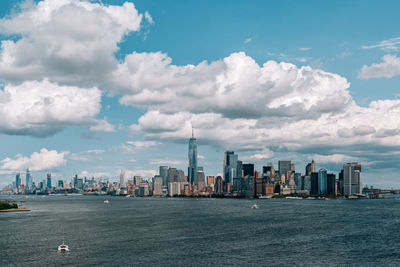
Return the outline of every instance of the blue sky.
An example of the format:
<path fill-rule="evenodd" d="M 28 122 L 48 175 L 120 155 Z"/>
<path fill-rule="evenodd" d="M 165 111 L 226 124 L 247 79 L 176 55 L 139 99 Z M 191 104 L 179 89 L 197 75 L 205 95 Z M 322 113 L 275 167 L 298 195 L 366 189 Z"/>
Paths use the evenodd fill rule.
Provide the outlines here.
<path fill-rule="evenodd" d="M 365 166 L 363 172 L 364 183 L 384 187 L 399 187 L 399 120 L 400 40 L 398 11 L 400 4 L 396 1 L 133 1 L 134 6 L 121 1 L 56 1 L 2 1 L 0 5 L 1 61 L 0 74 L 2 93 L 0 100 L 0 115 L 4 118 L 0 126 L 0 186 L 9 183 L 17 172 L 29 167 L 38 182 L 50 171 L 54 177 L 68 180 L 75 174 L 104 177 L 117 177 L 121 169 L 127 170 L 128 175 L 153 176 L 160 165 L 175 166 L 187 171 L 187 142 L 192 124 L 199 139 L 200 164 L 205 166 L 206 175 L 215 175 L 221 172 L 224 150 L 236 150 L 243 161 L 256 163 L 259 168 L 269 162 L 276 164 L 278 159 L 290 159 L 296 163 L 296 170 L 304 172 L 305 163 L 315 158 L 318 166 L 337 172 L 346 161 L 359 161 Z"/>

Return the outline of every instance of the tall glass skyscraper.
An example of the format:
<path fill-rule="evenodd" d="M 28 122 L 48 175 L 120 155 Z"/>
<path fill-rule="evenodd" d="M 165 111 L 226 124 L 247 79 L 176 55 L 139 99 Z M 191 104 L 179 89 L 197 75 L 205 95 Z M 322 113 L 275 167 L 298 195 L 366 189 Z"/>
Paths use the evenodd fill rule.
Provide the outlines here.
<path fill-rule="evenodd" d="M 226 151 L 225 154 L 224 162 L 223 166 L 224 176 L 224 182 L 233 185 L 233 179 L 236 178 L 237 178 L 237 167 L 238 155 L 235 155 L 233 151 Z"/>
<path fill-rule="evenodd" d="M 193 130 L 192 132 L 192 136 L 189 141 L 189 146 L 188 157 L 189 161 L 188 174 L 188 180 L 191 184 L 199 182 L 198 181 L 197 175 L 198 169 L 198 161 L 197 144 L 197 140 L 198 139 L 194 138 Z"/>
<path fill-rule="evenodd" d="M 26 189 L 31 189 L 32 187 L 32 181 L 29 169 L 27 169 L 26 172 Z"/>
<path fill-rule="evenodd" d="M 318 193 L 321 194 L 326 194 L 327 192 L 327 173 L 326 169 L 320 169 L 318 175 Z"/>

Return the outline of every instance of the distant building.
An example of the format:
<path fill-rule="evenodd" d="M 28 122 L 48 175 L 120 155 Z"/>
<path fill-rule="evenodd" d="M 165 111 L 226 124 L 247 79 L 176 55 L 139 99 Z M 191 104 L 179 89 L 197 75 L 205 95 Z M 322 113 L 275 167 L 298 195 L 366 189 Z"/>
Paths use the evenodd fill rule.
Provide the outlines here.
<path fill-rule="evenodd" d="M 314 160 L 312 160 L 312 162 L 307 164 L 306 167 L 305 171 L 305 175 L 311 176 L 312 171 L 313 172 L 316 172 L 316 164 Z"/>
<path fill-rule="evenodd" d="M 273 167 L 272 163 L 269 163 L 267 166 L 263 166 L 263 176 L 274 176 L 275 174 L 274 165 Z"/>
<path fill-rule="evenodd" d="M 248 164 L 243 164 L 243 175 L 244 177 L 249 176 L 254 176 L 254 164 L 250 163 L 246 163 Z"/>
<path fill-rule="evenodd" d="M 162 178 L 162 184 L 163 186 L 167 186 L 168 182 L 167 179 L 168 175 L 168 171 L 169 167 L 167 166 L 160 166 L 159 169 L 159 173 Z"/>
<path fill-rule="evenodd" d="M 350 196 L 356 194 L 361 194 L 362 191 L 361 186 L 361 164 L 355 163 L 348 163 L 343 166 L 343 179 L 344 195 L 346 196 Z"/>
<path fill-rule="evenodd" d="M 318 177 L 318 173 L 316 172 L 311 172 L 311 189 L 310 194 L 315 195 L 319 193 Z"/>
<path fill-rule="evenodd" d="M 63 180 L 58 180 L 58 184 L 57 187 L 62 188 L 64 188 L 64 184 Z"/>
<path fill-rule="evenodd" d="M 32 188 L 32 178 L 30 172 L 30 171 L 28 168 L 26 171 L 26 185 L 25 190 L 31 190 Z"/>
<path fill-rule="evenodd" d="M 120 188 L 125 188 L 125 182 L 124 180 L 125 176 L 125 172 L 122 170 L 121 169 L 120 176 L 120 185 L 119 183 Z"/>
<path fill-rule="evenodd" d="M 336 195 L 336 178 L 335 174 L 331 173 L 332 174 L 327 174 L 327 194 L 330 195 Z"/>
<path fill-rule="evenodd" d="M 145 197 L 149 195 L 149 184 L 146 182 L 141 182 L 139 185 L 139 193 L 138 195 L 142 197 Z"/>
<path fill-rule="evenodd" d="M 233 184 L 233 179 L 236 178 L 237 178 L 237 166 L 238 156 L 232 151 L 226 151 L 225 154 L 223 165 L 223 172 L 224 178 L 223 176 L 224 182 L 225 184 L 230 183 L 232 186 Z"/>
<path fill-rule="evenodd" d="M 327 173 L 326 169 L 323 169 L 323 168 L 319 170 L 318 175 L 318 193 L 321 194 L 327 194 Z"/>
<path fill-rule="evenodd" d="M 220 194 L 224 193 L 223 192 L 223 178 L 221 176 L 217 176 L 215 182 L 215 188 L 214 186 L 215 193 Z"/>
<path fill-rule="evenodd" d="M 47 181 L 46 185 L 47 183 L 47 188 L 50 189 L 52 188 L 52 186 L 51 173 L 48 173 L 47 176 Z"/>
<path fill-rule="evenodd" d="M 160 175 L 156 175 L 154 178 L 153 187 L 153 195 L 155 196 L 159 196 L 163 195 L 162 189 L 163 181 L 162 177 Z"/>
<path fill-rule="evenodd" d="M 193 131 L 192 129 L 192 136 L 189 141 L 188 160 L 189 160 L 188 175 L 188 182 L 192 184 L 197 183 L 198 181 L 197 175 L 198 171 L 198 161 L 197 144 L 197 140 L 194 136 Z"/>
<path fill-rule="evenodd" d="M 17 172 L 15 182 L 17 190 L 18 189 L 22 188 L 21 187 L 21 180 L 20 173 L 18 173 Z"/>
<path fill-rule="evenodd" d="M 279 173 L 281 177 L 283 175 L 285 176 L 284 178 L 285 182 L 289 180 L 288 179 L 287 172 L 291 172 L 291 161 L 287 161 L 281 160 L 279 161 L 278 162 Z"/>
<path fill-rule="evenodd" d="M 311 190 L 311 176 L 307 176 L 309 175 L 305 176 L 304 177 L 302 190 L 307 190 L 310 194 Z"/>

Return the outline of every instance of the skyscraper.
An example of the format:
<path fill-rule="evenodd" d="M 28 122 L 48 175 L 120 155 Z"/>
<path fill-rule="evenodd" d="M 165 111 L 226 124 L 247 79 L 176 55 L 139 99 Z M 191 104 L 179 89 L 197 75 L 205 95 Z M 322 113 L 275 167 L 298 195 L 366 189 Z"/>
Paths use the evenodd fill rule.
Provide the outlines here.
<path fill-rule="evenodd" d="M 194 138 L 194 135 L 192 130 L 192 136 L 189 141 L 189 146 L 188 157 L 189 161 L 188 174 L 188 182 L 192 184 L 197 183 L 198 181 L 197 177 L 198 167 L 198 161 L 197 144 L 197 140 L 198 139 Z"/>
<path fill-rule="evenodd" d="M 26 185 L 25 189 L 28 190 L 30 190 L 32 187 L 32 181 L 29 169 L 29 167 L 26 171 Z"/>
<path fill-rule="evenodd" d="M 52 188 L 51 173 L 48 173 L 47 176 L 47 182 L 46 185 L 47 183 L 47 188 L 50 189 Z"/>
<path fill-rule="evenodd" d="M 312 162 L 307 164 L 305 172 L 306 177 L 307 175 L 310 176 L 311 174 L 311 172 L 316 172 L 316 164 L 314 160 L 312 160 Z"/>
<path fill-rule="evenodd" d="M 355 163 L 348 163 L 343 166 L 343 187 L 344 195 L 346 196 L 350 196 L 356 194 L 361 194 L 361 164 Z"/>
<path fill-rule="evenodd" d="M 316 172 L 311 172 L 311 187 L 310 194 L 313 195 L 318 194 L 319 189 L 318 180 L 318 173 Z"/>
<path fill-rule="evenodd" d="M 163 186 L 167 186 L 168 182 L 167 183 L 168 171 L 168 166 L 160 166 L 159 169 L 159 173 L 162 178 L 162 184 Z"/>
<path fill-rule="evenodd" d="M 327 173 L 326 169 L 323 169 L 323 168 L 319 170 L 318 177 L 318 193 L 321 194 L 326 194 L 327 192 Z"/>
<path fill-rule="evenodd" d="M 226 151 L 225 154 L 223 166 L 224 183 L 231 183 L 229 184 L 233 185 L 233 179 L 236 178 L 237 178 L 237 167 L 238 155 L 235 155 L 233 151 Z"/>
<path fill-rule="evenodd" d="M 332 195 L 336 195 L 336 178 L 335 174 L 331 173 L 332 174 L 327 174 L 327 194 Z"/>
<path fill-rule="evenodd" d="M 120 188 L 124 188 L 125 187 L 124 182 L 125 173 L 122 169 L 121 171 L 120 174 Z"/>
<path fill-rule="evenodd" d="M 288 181 L 289 177 L 287 176 L 287 172 L 290 171 L 291 171 L 291 161 L 278 161 L 279 174 L 280 176 L 284 175 L 285 177 L 285 181 Z"/>
<path fill-rule="evenodd" d="M 16 187 L 18 190 L 21 186 L 21 180 L 20 173 L 17 173 L 16 176 L 16 183 L 15 181 L 16 185 Z"/>
<path fill-rule="evenodd" d="M 254 164 L 248 163 L 246 164 L 241 165 L 243 166 L 243 176 L 246 177 L 247 175 L 252 176 L 254 176 Z"/>

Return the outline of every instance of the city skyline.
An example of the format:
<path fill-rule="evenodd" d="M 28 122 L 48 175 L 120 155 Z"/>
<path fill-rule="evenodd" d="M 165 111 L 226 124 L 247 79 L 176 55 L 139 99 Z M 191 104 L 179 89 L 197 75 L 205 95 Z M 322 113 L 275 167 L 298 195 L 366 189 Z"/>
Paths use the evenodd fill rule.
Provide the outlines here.
<path fill-rule="evenodd" d="M 235 151 L 243 163 L 254 163 L 257 171 L 270 162 L 277 166 L 279 160 L 288 160 L 303 168 L 314 159 L 319 167 L 338 174 L 346 162 L 359 162 L 363 164 L 363 183 L 383 188 L 400 188 L 400 118 L 399 82 L 400 78 L 400 34 L 392 22 L 398 20 L 399 1 L 385 1 L 385 5 L 375 2 L 327 2 L 309 1 L 304 3 L 255 1 L 257 5 L 234 0 L 229 4 L 213 1 L 190 2 L 180 1 L 126 1 L 114 0 L 92 1 L 26 1 L 13 0 L 0 2 L 0 117 L 0 188 L 12 182 L 18 172 L 25 178 L 23 170 L 30 169 L 33 179 L 51 174 L 55 181 L 62 177 L 120 177 L 121 169 L 125 170 L 125 178 L 137 175 L 150 178 L 159 173 L 159 166 L 172 166 L 188 172 L 187 142 L 194 128 L 196 139 L 196 158 L 193 170 L 202 165 L 205 175 L 225 175 L 221 165 L 225 151 Z"/>

